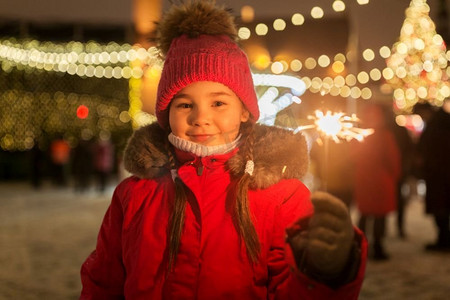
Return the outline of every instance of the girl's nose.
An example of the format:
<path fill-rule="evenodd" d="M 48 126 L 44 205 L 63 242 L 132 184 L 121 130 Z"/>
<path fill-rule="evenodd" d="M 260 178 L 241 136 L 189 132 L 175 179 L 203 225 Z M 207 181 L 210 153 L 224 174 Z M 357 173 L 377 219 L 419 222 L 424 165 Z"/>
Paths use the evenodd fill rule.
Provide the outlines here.
<path fill-rule="evenodd" d="M 191 120 L 194 126 L 200 126 L 209 125 L 210 123 L 210 115 L 207 110 L 207 109 L 199 107 L 197 107 L 192 111 Z"/>

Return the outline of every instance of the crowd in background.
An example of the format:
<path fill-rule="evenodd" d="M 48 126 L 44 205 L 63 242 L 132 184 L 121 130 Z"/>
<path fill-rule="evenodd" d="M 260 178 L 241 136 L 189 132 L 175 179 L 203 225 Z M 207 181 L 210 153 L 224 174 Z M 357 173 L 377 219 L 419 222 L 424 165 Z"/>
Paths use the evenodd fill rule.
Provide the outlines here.
<path fill-rule="evenodd" d="M 100 192 L 104 192 L 110 178 L 117 170 L 117 157 L 114 146 L 109 139 L 85 140 L 80 139 L 76 146 L 70 147 L 69 143 L 60 136 L 51 141 L 46 152 L 39 148 L 39 144 L 31 151 L 32 159 L 31 181 L 35 188 L 40 188 L 47 172 L 53 184 L 60 187 L 73 186 L 75 192 L 83 193 L 93 186 Z"/>

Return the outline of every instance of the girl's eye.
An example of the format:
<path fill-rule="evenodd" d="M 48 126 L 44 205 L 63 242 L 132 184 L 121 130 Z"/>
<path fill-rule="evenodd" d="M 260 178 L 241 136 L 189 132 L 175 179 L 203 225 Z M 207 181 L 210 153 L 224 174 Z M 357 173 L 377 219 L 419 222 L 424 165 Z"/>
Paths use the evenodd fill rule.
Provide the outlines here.
<path fill-rule="evenodd" d="M 215 101 L 214 104 L 214 106 L 221 106 L 225 105 L 225 103 L 221 101 Z"/>
<path fill-rule="evenodd" d="M 191 104 L 185 103 L 181 103 L 177 105 L 178 108 L 182 108 L 184 109 L 191 108 L 192 106 Z"/>

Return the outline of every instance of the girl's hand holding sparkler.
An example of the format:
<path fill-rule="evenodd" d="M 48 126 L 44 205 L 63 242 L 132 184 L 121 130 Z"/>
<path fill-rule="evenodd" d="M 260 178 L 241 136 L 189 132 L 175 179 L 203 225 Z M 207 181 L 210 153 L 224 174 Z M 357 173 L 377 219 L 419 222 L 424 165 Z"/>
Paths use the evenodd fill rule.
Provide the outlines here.
<path fill-rule="evenodd" d="M 354 231 L 349 213 L 345 204 L 337 198 L 325 192 L 314 192 L 311 197 L 316 212 L 310 218 L 305 230 L 288 233 L 288 240 L 293 251 L 299 269 L 307 275 L 326 283 L 331 282 L 340 281 L 343 273 L 347 274 L 346 266 L 348 265 L 354 243 Z M 300 223 L 306 220 L 299 220 Z"/>

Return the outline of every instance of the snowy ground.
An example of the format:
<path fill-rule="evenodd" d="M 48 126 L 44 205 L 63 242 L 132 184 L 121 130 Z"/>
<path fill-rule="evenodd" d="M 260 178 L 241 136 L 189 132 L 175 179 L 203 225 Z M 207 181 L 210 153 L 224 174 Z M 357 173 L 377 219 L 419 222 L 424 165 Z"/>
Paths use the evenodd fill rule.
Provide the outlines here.
<path fill-rule="evenodd" d="M 37 192 L 24 183 L 0 184 L 0 299 L 78 299 L 80 288 L 79 273 L 80 265 L 94 247 L 98 229 L 112 193 L 112 186 L 102 196 L 93 190 L 81 195 L 76 195 L 72 189 L 56 189 L 47 184 Z M 398 239 L 395 232 L 395 214 L 388 217 L 388 236 L 386 242 L 387 250 L 392 258 L 385 262 L 377 262 L 369 261 L 364 284 L 360 296 L 360 300 L 379 299 L 410 299 L 431 300 L 450 299 L 450 253 L 429 253 L 423 251 L 423 245 L 435 239 L 434 225 L 431 219 L 423 214 L 423 203 L 420 197 L 410 200 L 406 214 L 406 229 L 408 237 L 404 240 Z M 357 217 L 353 211 L 352 217 Z"/>

